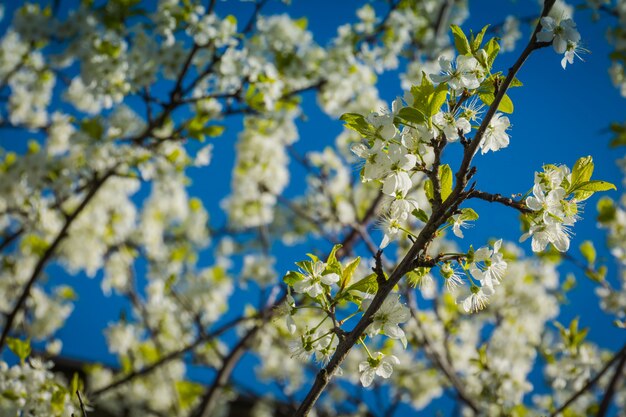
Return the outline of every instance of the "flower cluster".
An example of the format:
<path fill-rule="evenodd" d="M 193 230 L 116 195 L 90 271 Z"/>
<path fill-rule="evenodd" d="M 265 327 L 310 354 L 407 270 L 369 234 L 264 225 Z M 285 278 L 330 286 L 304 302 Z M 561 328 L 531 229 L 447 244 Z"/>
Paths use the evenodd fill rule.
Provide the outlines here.
<path fill-rule="evenodd" d="M 575 56 L 580 59 L 579 52 L 587 52 L 580 45 L 581 36 L 577 29 L 574 21 L 570 18 L 560 20 L 556 20 L 550 16 L 546 16 L 541 19 L 541 30 L 537 35 L 537 40 L 541 42 L 551 43 L 556 53 L 564 55 L 561 62 L 562 67 L 565 69 L 567 64 L 572 64 Z"/>
<path fill-rule="evenodd" d="M 520 242 L 532 236 L 532 248 L 534 252 L 543 251 L 550 242 L 560 252 L 568 251 L 570 245 L 571 233 L 570 229 L 579 218 L 579 204 L 598 191 L 604 191 L 615 189 L 614 185 L 604 181 L 590 180 L 594 169 L 593 159 L 589 156 L 578 159 L 572 171 L 566 165 L 545 165 L 543 172 L 535 173 L 535 183 L 532 190 L 533 195 L 526 199 L 526 205 L 532 211 L 524 217 L 528 225 L 528 231 L 521 237 Z"/>

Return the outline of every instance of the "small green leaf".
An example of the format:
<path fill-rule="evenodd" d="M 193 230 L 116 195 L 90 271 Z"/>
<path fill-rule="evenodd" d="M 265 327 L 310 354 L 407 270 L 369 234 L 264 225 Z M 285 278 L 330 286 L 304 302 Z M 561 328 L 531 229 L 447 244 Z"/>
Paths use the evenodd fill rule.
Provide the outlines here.
<path fill-rule="evenodd" d="M 616 208 L 614 202 L 609 197 L 604 197 L 599 200 L 597 205 L 598 217 L 597 219 L 600 223 L 605 224 L 613 221 L 616 217 Z"/>
<path fill-rule="evenodd" d="M 455 46 L 460 55 L 467 55 L 471 54 L 471 50 L 469 42 L 466 36 L 460 27 L 456 25 L 451 25 L 450 28 L 451 28 L 454 39 Z"/>
<path fill-rule="evenodd" d="M 616 186 L 609 182 L 598 180 L 591 180 L 593 181 L 588 181 L 577 185 L 572 191 L 589 191 L 596 192 L 601 191 L 616 190 Z"/>
<path fill-rule="evenodd" d="M 358 257 L 346 265 L 341 275 L 340 288 L 342 289 L 349 285 L 350 285 L 353 275 L 360 262 L 360 257 Z"/>
<path fill-rule="evenodd" d="M 440 182 L 441 194 L 442 201 L 446 201 L 446 200 L 452 191 L 453 180 L 453 176 L 452 171 L 449 165 L 445 164 L 439 167 L 439 178 Z"/>
<path fill-rule="evenodd" d="M 361 280 L 349 286 L 346 290 L 347 292 L 354 291 L 358 291 L 367 293 L 371 294 L 375 294 L 378 289 L 377 275 L 374 273 L 367 276 Z"/>
<path fill-rule="evenodd" d="M 498 110 L 505 113 L 511 114 L 514 110 L 514 106 L 512 101 L 508 95 L 504 94 L 498 107 Z"/>
<path fill-rule="evenodd" d="M 611 123 L 609 130 L 616 135 L 613 138 L 610 143 L 610 147 L 626 146 L 626 124 L 621 125 L 617 123 Z"/>
<path fill-rule="evenodd" d="M 577 187 L 581 183 L 589 181 L 591 179 L 594 169 L 594 164 L 591 156 L 586 156 L 578 159 L 574 165 L 571 175 L 571 183 L 570 187 L 573 188 Z"/>
<path fill-rule="evenodd" d="M 340 118 L 340 120 L 344 121 L 346 127 L 357 132 L 364 137 L 370 137 L 376 134 L 376 129 L 370 124 L 366 121 L 364 116 L 360 114 L 356 113 L 344 113 Z"/>
<path fill-rule="evenodd" d="M 329 255 L 326 262 L 327 266 L 325 271 L 329 273 L 337 273 L 340 277 L 342 274 L 342 266 L 340 262 L 336 259 L 336 252 L 343 246 L 340 244 L 334 245 L 334 246 Z"/>
<path fill-rule="evenodd" d="M 479 216 L 473 209 L 469 208 L 463 208 L 461 211 L 460 219 L 463 221 L 472 221 L 476 220 L 480 217 Z"/>
<path fill-rule="evenodd" d="M 424 188 L 426 196 L 429 201 L 432 200 L 434 200 L 434 190 L 432 181 L 430 179 L 426 179 L 424 183 Z"/>
<path fill-rule="evenodd" d="M 438 113 L 447 100 L 448 86 L 446 83 L 440 83 L 436 88 L 434 92 L 429 96 L 429 111 L 428 116 L 432 116 Z"/>
<path fill-rule="evenodd" d="M 426 120 L 426 116 L 422 112 L 417 109 L 413 107 L 403 107 L 398 113 L 397 117 L 402 121 L 406 121 L 410 123 L 417 124 L 423 124 Z"/>
<path fill-rule="evenodd" d="M 592 242 L 588 240 L 585 240 L 579 247 L 581 253 L 583 257 L 584 257 L 588 264 L 592 264 L 595 262 L 596 258 L 596 251 L 594 246 Z"/>
<path fill-rule="evenodd" d="M 482 29 L 475 37 L 472 35 L 472 40 L 471 42 L 472 52 L 474 52 L 481 48 L 480 47 L 482 43 L 485 34 L 490 25 L 485 25 Z"/>
<path fill-rule="evenodd" d="M 192 406 L 196 400 L 200 395 L 204 393 L 205 389 L 202 385 L 191 381 L 180 380 L 175 382 L 175 387 L 179 403 L 179 407 L 182 409 L 186 409 Z"/>
<path fill-rule="evenodd" d="M 489 70 L 490 70 L 500 50 L 500 47 L 497 38 L 491 38 L 487 43 L 483 49 L 486 51 L 487 57 L 487 66 Z"/>
<path fill-rule="evenodd" d="M 289 286 L 292 286 L 297 282 L 301 281 L 303 278 L 302 274 L 299 273 L 294 271 L 290 271 L 283 277 L 283 281 Z"/>
<path fill-rule="evenodd" d="M 420 209 L 416 209 L 412 211 L 413 216 L 414 216 L 419 220 L 425 223 L 427 223 L 429 219 L 428 215 L 427 214 L 424 210 Z"/>
<path fill-rule="evenodd" d="M 7 345 L 10 350 L 19 358 L 23 364 L 25 360 L 29 356 L 31 352 L 30 339 L 23 341 L 17 338 L 7 338 Z"/>

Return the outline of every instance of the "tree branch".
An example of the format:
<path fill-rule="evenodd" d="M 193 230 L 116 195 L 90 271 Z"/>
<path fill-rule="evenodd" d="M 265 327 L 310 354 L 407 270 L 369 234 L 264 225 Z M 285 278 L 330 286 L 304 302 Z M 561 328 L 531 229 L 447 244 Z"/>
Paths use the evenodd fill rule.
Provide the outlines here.
<path fill-rule="evenodd" d="M 492 194 L 476 190 L 474 190 L 467 196 L 470 198 L 476 198 L 484 200 L 493 203 L 499 203 L 517 210 L 524 214 L 532 212 L 526 205 L 523 201 L 514 200 L 511 198 L 505 197 L 498 193 L 496 194 Z"/>
<path fill-rule="evenodd" d="M 434 237 L 437 230 L 458 208 L 466 197 L 463 192 L 472 173 L 470 165 L 490 122 L 496 111 L 503 97 L 515 76 L 532 51 L 545 45 L 536 43 L 536 35 L 540 28 L 538 24 L 527 46 L 508 73 L 486 115 L 473 140 L 465 149 L 463 160 L 459 169 L 456 174 L 457 182 L 455 188 L 452 193 L 431 216 L 407 253 L 383 285 L 379 285 L 378 290 L 369 306 L 357 324 L 337 346 L 336 350 L 326 367 L 319 371 L 307 395 L 296 412 L 295 417 L 304 417 L 309 413 L 335 373 L 350 351 L 373 320 L 373 316 L 381 306 L 383 302 L 403 276 L 410 271 L 414 260 L 428 245 Z M 556 0 L 547 0 L 542 11 L 542 16 L 546 16 Z"/>
<path fill-rule="evenodd" d="M 613 397 L 615 393 L 618 383 L 622 376 L 624 367 L 626 363 L 626 355 L 622 355 L 621 359 L 617 365 L 613 376 L 607 388 L 603 397 L 596 417 L 604 417 L 608 411 Z"/>
<path fill-rule="evenodd" d="M 96 179 L 84 198 L 76 209 L 67 217 L 63 226 L 50 245 L 39 259 L 34 268 L 16 303 L 6 319 L 0 340 L 0 352 L 2 351 L 9 334 L 20 310 L 21 310 L 29 296 L 31 290 L 47 263 L 52 257 L 54 253 L 66 235 L 69 229 L 79 215 L 86 207 L 109 177 L 113 174 L 114 170 L 110 170 L 101 177 Z"/>
<path fill-rule="evenodd" d="M 624 345 L 605 365 L 594 377 L 588 380 L 586 384 L 573 394 L 558 408 L 550 414 L 550 417 L 555 417 L 559 415 L 564 411 L 575 401 L 582 395 L 595 385 L 602 377 L 612 366 L 616 362 L 622 358 L 626 356 L 626 345 Z"/>

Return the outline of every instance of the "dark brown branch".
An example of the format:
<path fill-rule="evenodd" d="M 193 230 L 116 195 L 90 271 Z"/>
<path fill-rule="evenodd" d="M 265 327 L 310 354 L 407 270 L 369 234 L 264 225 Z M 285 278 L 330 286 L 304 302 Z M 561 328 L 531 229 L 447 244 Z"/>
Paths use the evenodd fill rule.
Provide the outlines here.
<path fill-rule="evenodd" d="M 69 229 L 80 213 L 84 210 L 100 188 L 113 173 L 112 169 L 99 178 L 96 178 L 92 186 L 85 197 L 74 211 L 68 215 L 63 226 L 53 241 L 38 261 L 12 310 L 7 317 L 2 334 L 0 337 L 0 352 L 2 350 L 16 318 L 29 296 L 33 286 L 46 265 L 66 235 Z"/>
<path fill-rule="evenodd" d="M 190 344 L 180 349 L 170 352 L 155 362 L 140 369 L 129 373 L 122 378 L 92 392 L 90 397 L 96 398 L 111 390 L 127 383 L 139 377 L 148 375 L 161 366 L 192 351 L 204 343 L 209 341 L 214 338 L 218 337 L 235 326 L 246 320 L 253 319 L 254 317 L 248 318 L 239 318 L 228 322 L 212 332 L 202 335 Z"/>
<path fill-rule="evenodd" d="M 456 391 L 459 399 L 469 407 L 476 414 L 480 414 L 480 409 L 470 396 L 465 392 L 464 383 L 457 376 L 454 370 L 450 368 L 451 364 L 445 362 L 433 347 L 433 345 L 423 328 L 422 324 L 417 315 L 417 304 L 414 295 L 411 291 L 407 291 L 407 297 L 409 301 L 409 307 L 411 315 L 419 330 L 425 349 L 425 353 L 432 363 L 433 362 L 442 372 Z"/>
<path fill-rule="evenodd" d="M 0 243 L 0 252 L 4 251 L 8 246 L 24 232 L 24 230 L 21 226 L 20 228 L 7 236 L 3 238 L 5 239 Z"/>
<path fill-rule="evenodd" d="M 559 415 L 569 407 L 576 400 L 590 389 L 594 387 L 595 385 L 602 377 L 617 361 L 626 356 L 626 345 L 624 345 L 605 365 L 594 377 L 588 380 L 586 384 L 573 394 L 558 408 L 550 414 L 550 417 L 555 417 Z"/>
<path fill-rule="evenodd" d="M 467 196 L 470 198 L 476 198 L 484 200 L 493 203 L 499 203 L 517 210 L 524 214 L 532 212 L 526 205 L 523 201 L 515 200 L 511 198 L 502 196 L 501 194 L 492 194 L 480 191 L 474 190 Z"/>
<path fill-rule="evenodd" d="M 624 366 L 626 363 L 626 355 L 622 355 L 620 360 L 616 367 L 616 369 L 603 397 L 596 417 L 604 417 L 608 411 L 619 381 L 623 375 Z"/>
<path fill-rule="evenodd" d="M 190 414 L 191 417 L 210 417 L 212 414 L 221 389 L 226 385 L 236 365 L 245 352 L 247 345 L 262 327 L 261 324 L 257 324 L 240 339 L 227 356 L 217 374 L 214 381 L 203 397 L 200 404 Z"/>
<path fill-rule="evenodd" d="M 87 414 L 85 406 L 81 395 L 79 390 L 76 390 L 76 394 L 78 398 L 82 414 L 83 417 L 87 417 Z"/>

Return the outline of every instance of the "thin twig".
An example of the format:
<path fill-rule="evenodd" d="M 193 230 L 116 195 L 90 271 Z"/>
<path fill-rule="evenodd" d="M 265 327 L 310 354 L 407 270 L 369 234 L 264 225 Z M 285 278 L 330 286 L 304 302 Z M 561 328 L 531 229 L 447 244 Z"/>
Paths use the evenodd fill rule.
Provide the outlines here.
<path fill-rule="evenodd" d="M 604 366 L 595 376 L 587 381 L 579 390 L 574 393 L 558 408 L 550 414 L 550 417 L 556 417 L 564 411 L 575 401 L 582 395 L 594 386 L 602 377 L 612 366 L 616 362 L 622 358 L 626 356 L 626 345 L 624 345 Z"/>

